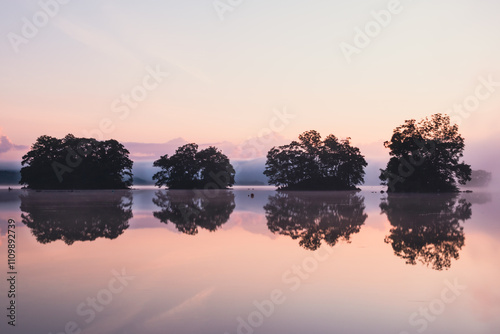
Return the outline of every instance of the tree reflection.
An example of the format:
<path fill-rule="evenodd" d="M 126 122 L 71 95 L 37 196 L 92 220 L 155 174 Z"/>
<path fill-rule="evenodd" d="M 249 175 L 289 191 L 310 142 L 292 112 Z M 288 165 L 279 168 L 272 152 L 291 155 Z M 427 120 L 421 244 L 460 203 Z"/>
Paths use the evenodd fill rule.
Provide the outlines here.
<path fill-rule="evenodd" d="M 212 231 L 216 230 L 229 220 L 231 214 L 235 207 L 235 198 L 233 192 L 225 190 L 196 191 L 188 190 L 167 190 L 165 191 L 157 191 L 153 199 L 153 203 L 162 209 L 159 211 L 153 212 L 154 216 L 164 223 L 172 222 L 179 231 L 186 234 L 193 235 L 198 234 L 198 227 Z"/>
<path fill-rule="evenodd" d="M 419 261 L 436 270 L 448 269 L 451 265 L 451 260 L 459 258 L 459 252 L 464 244 L 464 232 L 460 222 L 471 218 L 471 203 L 462 198 L 460 200 L 457 194 L 425 195 L 396 195 L 390 194 L 380 205 L 382 212 L 386 214 L 393 227 L 390 231 L 390 235 L 385 237 L 385 242 L 391 244 L 396 255 L 406 260 L 406 263 L 414 265 Z"/>
<path fill-rule="evenodd" d="M 22 215 L 22 222 L 30 228 L 37 241 L 43 244 L 62 239 L 66 244 L 70 245 L 77 241 L 92 241 L 100 237 L 115 239 L 129 227 L 128 221 L 133 217 L 132 210 L 132 195 L 130 191 L 123 191 L 91 193 L 85 192 L 29 192 L 20 196 Z"/>
<path fill-rule="evenodd" d="M 269 197 L 268 203 L 264 206 L 268 227 L 271 232 L 289 236 L 293 239 L 300 239 L 299 244 L 309 250 L 315 250 L 319 248 L 323 239 L 328 245 L 333 246 L 340 240 L 350 242 L 350 235 L 359 232 L 367 217 L 364 211 L 364 197 L 360 196 L 355 193 L 328 193 L 281 192 Z"/>

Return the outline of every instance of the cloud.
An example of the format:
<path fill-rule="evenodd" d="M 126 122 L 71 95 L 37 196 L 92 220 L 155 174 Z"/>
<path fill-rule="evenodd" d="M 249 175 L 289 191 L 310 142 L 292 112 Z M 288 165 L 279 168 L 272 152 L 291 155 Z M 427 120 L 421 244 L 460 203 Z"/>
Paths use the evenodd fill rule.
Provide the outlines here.
<path fill-rule="evenodd" d="M 132 153 L 131 156 L 133 158 L 148 158 L 155 157 L 155 154 L 153 153 L 143 153 L 137 152 L 139 153 Z"/>
<path fill-rule="evenodd" d="M 208 148 L 210 146 L 214 146 L 218 148 L 231 159 L 253 159 L 265 157 L 269 149 L 275 146 L 285 145 L 291 141 L 276 133 L 271 133 L 262 137 L 251 137 L 240 143 L 233 143 L 228 141 L 205 143 L 198 144 L 200 150 Z M 174 154 L 177 148 L 190 142 L 182 138 L 176 138 L 164 143 L 150 143 L 128 142 L 123 143 L 130 152 L 130 156 L 135 160 L 150 160 L 157 159 L 161 156 L 166 154 L 170 155 Z"/>
<path fill-rule="evenodd" d="M 123 143 L 126 148 L 130 151 L 130 155 L 135 161 L 142 160 L 155 160 L 166 154 L 172 155 L 177 148 L 188 143 L 187 141 L 182 138 L 176 138 L 164 143 L 150 143 L 128 142 Z"/>
<path fill-rule="evenodd" d="M 125 47 L 116 42 L 109 36 L 101 31 L 92 28 L 88 26 L 80 25 L 70 20 L 65 19 L 61 17 L 59 17 L 53 21 L 53 25 L 58 28 L 70 38 L 77 41 L 90 48 L 97 50 L 117 59 L 121 59 L 127 56 L 130 61 L 140 64 L 141 62 L 134 53 L 130 51 Z"/>
<path fill-rule="evenodd" d="M 3 153 L 13 150 L 23 150 L 28 149 L 28 146 L 24 145 L 15 145 L 7 136 L 1 135 L 0 138 L 0 154 Z"/>
<path fill-rule="evenodd" d="M 59 17 L 53 21 L 53 25 L 58 28 L 69 37 L 91 48 L 107 54 L 116 59 L 127 57 L 132 61 L 143 63 L 140 57 L 135 50 L 138 48 L 131 48 L 119 42 L 101 30 L 98 30 L 89 26 Z M 138 41 L 141 43 L 140 47 L 141 53 L 145 53 L 149 56 L 159 59 L 177 68 L 191 76 L 207 84 L 213 84 L 213 80 L 198 69 L 186 64 L 177 59 L 165 56 L 171 50 L 166 50 L 161 47 L 157 50 L 159 44 L 155 41 L 150 41 L 150 44 Z M 154 45 L 155 50 L 148 50 Z"/>

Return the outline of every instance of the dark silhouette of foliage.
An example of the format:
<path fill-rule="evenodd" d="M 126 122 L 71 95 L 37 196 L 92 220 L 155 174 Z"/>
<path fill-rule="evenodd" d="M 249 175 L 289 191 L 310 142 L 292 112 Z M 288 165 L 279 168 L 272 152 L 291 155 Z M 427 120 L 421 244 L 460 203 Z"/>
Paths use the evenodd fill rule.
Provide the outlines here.
<path fill-rule="evenodd" d="M 299 136 L 299 141 L 294 141 L 287 145 L 272 148 L 267 155 L 266 168 L 264 173 L 269 179 L 269 183 L 275 185 L 280 189 L 287 190 L 355 190 L 356 186 L 364 182 L 364 168 L 368 165 L 358 148 L 350 146 L 350 138 L 339 140 L 331 134 L 322 141 L 319 133 L 313 130 L 305 132 Z"/>
<path fill-rule="evenodd" d="M 386 214 L 392 226 L 389 236 L 385 237 L 385 242 L 391 244 L 395 254 L 399 257 L 405 259 L 407 264 L 415 265 L 418 261 L 437 270 L 448 269 L 451 265 L 451 259 L 459 260 L 459 252 L 463 246 L 465 239 L 463 229 L 460 222 L 471 218 L 471 203 L 463 199 L 458 199 L 457 194 L 441 194 L 420 196 L 414 195 L 390 194 L 380 205 L 382 212 Z"/>
<path fill-rule="evenodd" d="M 215 231 L 221 226 L 228 221 L 235 207 L 235 201 L 233 191 L 219 190 L 210 191 L 209 198 L 204 191 L 182 190 L 169 190 L 165 191 L 158 191 L 153 199 L 153 203 L 162 209 L 161 211 L 153 212 L 154 216 L 167 225 L 169 221 L 176 225 L 177 230 L 185 234 L 194 235 L 198 233 L 198 227 L 211 231 Z"/>
<path fill-rule="evenodd" d="M 170 189 L 200 189 L 204 188 L 217 189 L 223 189 L 233 186 L 234 182 L 235 171 L 227 156 L 216 148 L 211 146 L 204 150 L 198 151 L 198 145 L 191 143 L 180 147 L 176 150 L 175 154 L 170 157 L 166 154 L 154 162 L 154 167 L 160 167 L 162 170 L 154 175 L 155 185 L 159 187 L 166 186 Z"/>
<path fill-rule="evenodd" d="M 380 178 L 383 184 L 389 186 L 388 192 L 451 192 L 458 191 L 457 182 L 462 185 L 470 180 L 471 170 L 470 165 L 458 161 L 463 157 L 464 139 L 458 132 L 458 125 L 451 125 L 449 116 L 436 114 L 430 118 L 426 118 L 418 123 L 413 119 L 398 127 L 394 130 L 391 140 L 384 143 L 385 147 L 390 149 L 390 159 L 385 170 L 381 170 Z"/>
<path fill-rule="evenodd" d="M 63 240 L 66 244 L 70 245 L 77 241 L 92 241 L 100 237 L 115 239 L 129 227 L 128 221 L 132 218 L 132 194 L 127 190 L 106 193 L 74 192 L 29 192 L 20 196 L 22 215 L 22 222 L 30 228 L 37 241 L 44 244 L 59 240 Z"/>
<path fill-rule="evenodd" d="M 59 139 L 48 136 L 40 136 L 27 154 L 23 156 L 20 183 L 31 189 L 127 189 L 132 183 L 132 167 L 133 163 L 129 158 L 129 151 L 121 144 L 115 140 L 99 141 L 92 138 L 78 138 L 68 133 L 66 137 Z"/>
<path fill-rule="evenodd" d="M 359 232 L 367 217 L 364 211 L 364 197 L 351 193 L 341 193 L 329 194 L 327 198 L 324 193 L 281 192 L 269 197 L 268 203 L 264 206 L 268 227 L 271 232 L 289 236 L 293 239 L 300 239 L 299 244 L 309 250 L 315 250 L 319 248 L 323 239 L 328 245 L 334 246 L 340 239 L 350 243 L 350 236 Z"/>

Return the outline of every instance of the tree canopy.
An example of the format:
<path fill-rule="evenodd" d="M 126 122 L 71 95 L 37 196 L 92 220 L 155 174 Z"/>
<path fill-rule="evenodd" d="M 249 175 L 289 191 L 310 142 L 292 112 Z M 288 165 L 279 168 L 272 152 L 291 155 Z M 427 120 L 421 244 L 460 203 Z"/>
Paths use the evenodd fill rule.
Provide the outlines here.
<path fill-rule="evenodd" d="M 383 184 L 388 185 L 388 192 L 451 192 L 458 191 L 457 183 L 464 185 L 471 178 L 471 166 L 459 161 L 463 157 L 464 139 L 458 132 L 458 125 L 451 125 L 449 115 L 435 114 L 430 118 L 426 118 L 417 123 L 414 119 L 408 120 L 402 125 L 397 127 L 394 131 L 390 141 L 385 141 L 384 146 L 390 149 L 390 159 L 385 170 L 381 170 L 380 178 Z"/>
<path fill-rule="evenodd" d="M 23 156 L 21 172 L 21 179 L 19 183 L 31 189 L 126 189 L 133 183 L 132 172 L 133 163 L 129 158 L 129 151 L 121 144 L 115 140 L 98 141 L 92 138 L 78 138 L 69 133 L 67 136 L 61 139 L 48 136 L 40 136 L 27 154 Z"/>
<path fill-rule="evenodd" d="M 153 165 L 162 169 L 154 175 L 155 185 L 159 187 L 166 186 L 170 189 L 200 189 L 204 188 L 217 189 L 224 189 L 233 185 L 234 181 L 235 171 L 227 156 L 215 147 L 211 146 L 198 152 L 198 144 L 191 143 L 180 147 L 176 150 L 175 154 L 170 157 L 166 155 L 155 161 Z"/>
<path fill-rule="evenodd" d="M 299 141 L 293 141 L 287 145 L 272 148 L 267 155 L 266 168 L 264 173 L 269 179 L 269 183 L 277 186 L 281 189 L 296 190 L 352 190 L 364 182 L 365 168 L 367 163 L 357 147 L 350 146 L 350 138 L 340 140 L 330 133 L 322 142 L 321 136 L 317 131 L 311 130 L 299 135 Z"/>

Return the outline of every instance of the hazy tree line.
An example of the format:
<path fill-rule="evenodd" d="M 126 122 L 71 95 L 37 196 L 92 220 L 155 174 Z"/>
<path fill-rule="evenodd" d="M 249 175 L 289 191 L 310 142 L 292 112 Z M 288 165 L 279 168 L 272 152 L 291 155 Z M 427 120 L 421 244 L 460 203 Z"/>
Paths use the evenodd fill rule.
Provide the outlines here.
<path fill-rule="evenodd" d="M 471 167 L 461 161 L 465 145 L 463 137 L 459 134 L 457 125 L 451 124 L 449 116 L 436 114 L 419 122 L 413 119 L 395 128 L 389 141 L 384 143 L 391 157 L 385 169 L 381 170 L 380 179 L 390 192 L 456 192 L 459 185 L 471 180 Z M 116 140 L 98 141 L 92 138 L 78 138 L 70 134 L 61 139 L 47 136 L 40 136 L 22 160 L 20 184 L 32 189 L 127 189 L 133 184 L 132 165 L 128 150 Z M 269 183 L 281 190 L 354 190 L 364 182 L 365 170 L 367 163 L 359 148 L 352 146 L 350 138 L 340 139 L 331 133 L 323 139 L 317 131 L 311 130 L 298 135 L 298 140 L 286 145 L 271 148 L 268 152 L 264 174 L 268 177 Z M 163 155 L 152 165 L 161 169 L 153 177 L 156 186 L 172 189 L 225 189 L 235 184 L 235 171 L 228 157 L 213 145 L 200 151 L 197 144 L 191 143 L 179 147 L 173 155 Z M 489 178 L 486 172 L 479 175 L 480 181 Z"/>

